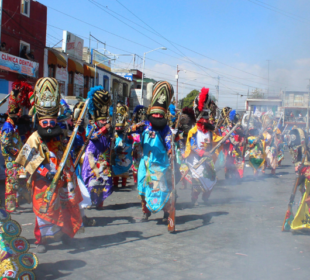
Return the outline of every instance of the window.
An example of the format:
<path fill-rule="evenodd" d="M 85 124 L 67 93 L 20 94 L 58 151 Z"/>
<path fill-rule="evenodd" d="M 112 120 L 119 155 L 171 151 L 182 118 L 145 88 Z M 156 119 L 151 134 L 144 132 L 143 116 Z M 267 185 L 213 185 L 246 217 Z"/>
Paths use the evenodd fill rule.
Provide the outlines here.
<path fill-rule="evenodd" d="M 86 76 L 84 76 L 84 88 L 88 88 L 88 77 Z"/>
<path fill-rule="evenodd" d="M 103 79 L 103 86 L 106 91 L 109 91 L 109 80 L 108 76 L 104 76 Z"/>
<path fill-rule="evenodd" d="M 49 65 L 48 68 L 48 77 L 52 77 L 55 78 L 55 66 L 53 65 Z"/>
<path fill-rule="evenodd" d="M 69 84 L 71 84 L 72 86 L 73 82 L 73 72 L 69 72 Z"/>
<path fill-rule="evenodd" d="M 21 0 L 21 14 L 26 15 L 24 16 L 30 17 L 30 1 L 32 0 Z"/>
<path fill-rule="evenodd" d="M 30 52 L 30 44 L 24 41 L 20 40 L 20 54 L 19 56 L 24 59 L 28 59 L 26 58 L 28 57 L 24 56 Z M 25 50 L 23 49 L 26 48 Z"/>

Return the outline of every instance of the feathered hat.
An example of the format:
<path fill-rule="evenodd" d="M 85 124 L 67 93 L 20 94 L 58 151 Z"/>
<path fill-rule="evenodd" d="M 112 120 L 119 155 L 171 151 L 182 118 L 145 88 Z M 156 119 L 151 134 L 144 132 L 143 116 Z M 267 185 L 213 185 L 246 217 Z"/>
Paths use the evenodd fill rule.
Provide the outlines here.
<path fill-rule="evenodd" d="M 35 97 L 34 106 L 39 120 L 46 118 L 57 118 L 59 112 L 60 98 L 59 89 L 59 85 L 58 81 L 54 78 L 46 77 L 48 78 L 42 78 L 38 80 L 35 86 Z"/>
<path fill-rule="evenodd" d="M 111 97 L 108 91 L 105 91 L 102 86 L 97 86 L 92 88 L 91 88 L 89 92 L 88 93 L 88 97 L 90 100 L 88 106 L 89 113 L 91 114 L 95 121 L 102 120 L 106 120 L 109 116 L 109 108 L 111 104 Z"/>
<path fill-rule="evenodd" d="M 17 81 L 12 84 L 12 91 L 9 97 L 8 113 L 12 115 L 20 113 L 20 109 L 24 107 L 28 109 L 31 107 L 28 96 L 29 92 L 33 91 L 33 90 L 32 86 L 25 82 L 19 81 Z"/>
<path fill-rule="evenodd" d="M 198 96 L 195 98 L 193 106 L 194 113 L 197 121 L 198 121 L 202 118 L 204 118 L 208 119 L 210 116 L 213 109 L 216 109 L 215 101 L 214 97 L 210 94 L 209 93 L 209 88 L 202 88 Z"/>
<path fill-rule="evenodd" d="M 155 113 L 161 114 L 164 116 L 166 115 L 172 98 L 174 94 L 173 86 L 169 83 L 166 81 L 159 81 L 153 85 L 152 99 L 148 110 L 148 114 L 157 114 Z"/>

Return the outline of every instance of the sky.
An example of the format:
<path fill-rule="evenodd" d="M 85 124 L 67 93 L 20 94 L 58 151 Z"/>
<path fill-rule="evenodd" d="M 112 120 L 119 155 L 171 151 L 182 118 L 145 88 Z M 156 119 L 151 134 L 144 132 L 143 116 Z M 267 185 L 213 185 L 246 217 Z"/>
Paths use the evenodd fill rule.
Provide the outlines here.
<path fill-rule="evenodd" d="M 145 54 L 145 76 L 158 80 L 167 80 L 173 84 L 176 92 L 176 69 L 179 64 L 179 100 L 194 89 L 199 90 L 203 87 L 209 87 L 211 93 L 216 95 L 216 86 L 219 81 L 219 107 L 228 106 L 239 109 L 243 109 L 247 93 L 257 89 L 270 94 L 276 94 L 283 90 L 307 91 L 310 77 L 310 43 L 308 15 L 310 11 L 310 1 L 304 0 L 160 0 L 153 1 L 148 0 L 38 0 L 48 8 L 47 46 L 61 46 L 62 30 L 67 30 L 85 39 L 84 46 L 89 46 L 89 33 L 105 44 L 108 52 L 115 54 L 137 54 L 136 68 L 142 70 L 143 53 L 165 46 L 168 50 L 158 50 Z M 133 56 L 119 56 L 112 65 L 116 68 L 133 68 Z M 92 48 L 105 48 L 93 38 L 90 44 Z"/>

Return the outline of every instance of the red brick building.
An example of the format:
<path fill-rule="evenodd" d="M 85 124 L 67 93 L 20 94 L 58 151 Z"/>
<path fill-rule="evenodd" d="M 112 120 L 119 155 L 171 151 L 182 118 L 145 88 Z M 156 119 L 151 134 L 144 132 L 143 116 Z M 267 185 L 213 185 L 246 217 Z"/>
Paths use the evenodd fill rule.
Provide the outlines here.
<path fill-rule="evenodd" d="M 30 0 L 3 0 L 1 34 L 1 43 L 6 42 L 6 51 L 1 47 L 0 58 L 0 93 L 5 93 L 10 91 L 11 83 L 18 79 L 27 81 L 33 85 L 39 77 L 43 77 L 44 51 L 46 40 L 47 18 L 47 7 L 36 1 Z M 32 49 L 34 52 L 34 59 L 20 59 L 21 50 L 25 45 L 27 48 L 27 56 Z"/>

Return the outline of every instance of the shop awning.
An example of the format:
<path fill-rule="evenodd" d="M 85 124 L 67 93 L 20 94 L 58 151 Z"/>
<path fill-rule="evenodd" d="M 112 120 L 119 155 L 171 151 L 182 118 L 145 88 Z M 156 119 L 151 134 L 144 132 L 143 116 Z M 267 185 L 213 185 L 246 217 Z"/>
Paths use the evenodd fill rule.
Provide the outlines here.
<path fill-rule="evenodd" d="M 48 53 L 48 65 L 56 65 L 60 67 L 66 68 L 67 67 L 67 63 L 66 60 L 60 53 L 49 50 Z"/>
<path fill-rule="evenodd" d="M 84 74 L 84 69 L 82 64 L 69 58 L 68 61 L 68 72 L 73 72 L 77 73 Z"/>
<path fill-rule="evenodd" d="M 84 76 L 93 77 L 95 77 L 95 68 L 92 67 L 84 64 Z"/>

